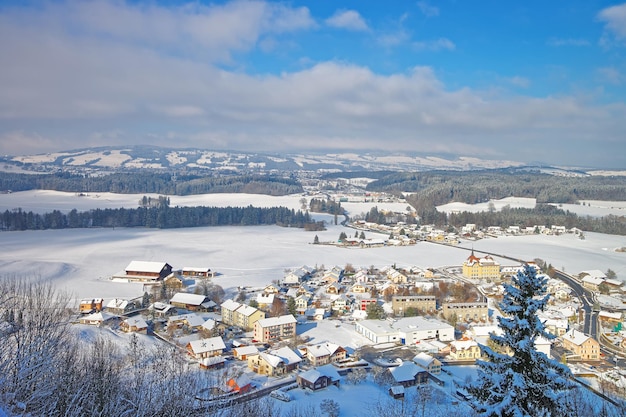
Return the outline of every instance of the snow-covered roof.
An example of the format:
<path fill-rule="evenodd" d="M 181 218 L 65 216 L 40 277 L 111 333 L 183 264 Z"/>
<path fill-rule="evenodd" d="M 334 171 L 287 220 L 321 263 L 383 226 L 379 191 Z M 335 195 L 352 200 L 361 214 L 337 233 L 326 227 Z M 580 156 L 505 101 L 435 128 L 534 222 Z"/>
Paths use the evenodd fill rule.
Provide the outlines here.
<path fill-rule="evenodd" d="M 241 304 L 231 299 L 228 299 L 221 304 L 221 308 L 224 309 L 231 311 L 234 311 L 241 306 Z"/>
<path fill-rule="evenodd" d="M 244 304 L 242 304 L 237 310 L 237 312 L 245 316 L 249 316 L 255 313 L 258 309 Z"/>
<path fill-rule="evenodd" d="M 204 318 L 194 313 L 172 316 L 168 319 L 168 323 L 180 322 L 185 320 L 190 327 L 197 327 L 202 326 L 205 322 Z"/>
<path fill-rule="evenodd" d="M 581 271 L 580 275 L 586 274 L 588 276 L 592 278 L 606 279 L 606 275 L 600 270 L 584 270 L 586 271 Z"/>
<path fill-rule="evenodd" d="M 333 355 L 341 346 L 327 342 L 324 342 L 318 344 L 307 347 L 307 353 L 314 357 L 318 358 L 320 357 Z"/>
<path fill-rule="evenodd" d="M 96 312 L 81 318 L 81 321 L 97 321 L 101 322 L 109 320 L 117 316 L 104 312 Z"/>
<path fill-rule="evenodd" d="M 267 353 L 263 352 L 259 352 L 259 356 L 273 368 L 276 368 L 281 362 L 285 362 L 279 357 L 272 354 Z"/>
<path fill-rule="evenodd" d="M 424 368 L 428 368 L 429 365 L 433 362 L 434 362 L 435 358 L 431 356 L 424 352 L 420 352 L 412 359 L 415 364 Z"/>
<path fill-rule="evenodd" d="M 156 273 L 160 273 L 167 264 L 164 262 L 140 261 L 131 261 L 128 265 L 125 270 L 128 271 L 134 271 Z"/>
<path fill-rule="evenodd" d="M 474 340 L 469 339 L 465 340 L 456 340 L 451 342 L 450 345 L 457 349 L 458 350 L 466 350 L 472 348 L 470 347 L 478 346 L 478 343 Z"/>
<path fill-rule="evenodd" d="M 124 309 L 128 306 L 129 302 L 128 300 L 115 298 L 113 299 L 107 303 L 106 308 L 120 309 Z"/>
<path fill-rule="evenodd" d="M 307 371 L 299 374 L 300 378 L 312 383 L 318 380 L 321 376 L 325 376 L 329 378 L 333 381 L 337 381 L 340 380 L 340 376 L 334 366 L 330 365 L 325 365 Z"/>
<path fill-rule="evenodd" d="M 271 355 L 281 358 L 286 365 L 296 364 L 302 361 L 302 358 L 298 354 L 288 347 L 283 347 L 276 350 L 269 351 Z"/>
<path fill-rule="evenodd" d="M 205 301 L 207 297 L 203 295 L 195 294 L 190 293 L 178 292 L 170 299 L 170 304 L 178 303 L 183 304 L 199 306 Z"/>
<path fill-rule="evenodd" d="M 136 327 L 140 329 L 146 328 L 148 327 L 146 321 L 140 316 L 135 316 L 133 317 L 128 318 L 123 322 L 126 324 L 131 327 Z"/>
<path fill-rule="evenodd" d="M 290 315 L 285 315 L 277 317 L 268 318 L 262 319 L 257 322 L 262 327 L 269 327 L 282 325 L 289 324 L 295 324 L 296 320 L 293 315 L 289 314 Z"/>
<path fill-rule="evenodd" d="M 589 284 L 598 286 L 604 282 L 603 278 L 595 277 L 590 275 L 586 275 L 582 280 L 583 283 L 587 283 Z"/>
<path fill-rule="evenodd" d="M 583 333 L 574 329 L 572 329 L 566 333 L 563 337 L 564 340 L 567 340 L 578 346 L 579 346 L 586 342 L 590 337 Z"/>
<path fill-rule="evenodd" d="M 184 272 L 190 272 L 203 273 L 207 273 L 211 271 L 211 269 L 207 267 L 183 267 L 182 270 Z"/>
<path fill-rule="evenodd" d="M 220 364 L 225 362 L 225 361 L 224 357 L 217 355 L 219 356 L 212 356 L 201 359 L 200 363 L 204 366 L 208 367 Z"/>
<path fill-rule="evenodd" d="M 166 312 L 171 309 L 174 308 L 172 305 L 166 303 L 160 302 L 154 302 L 154 303 L 150 305 L 148 309 L 162 312 Z"/>
<path fill-rule="evenodd" d="M 267 293 L 258 293 L 256 299 L 257 303 L 262 304 L 271 304 L 274 302 L 275 294 L 273 293 L 265 294 Z"/>
<path fill-rule="evenodd" d="M 211 337 L 213 338 L 202 339 L 189 342 L 192 351 L 197 354 L 219 350 L 223 350 L 226 348 L 224 343 L 221 337 Z"/>
<path fill-rule="evenodd" d="M 423 370 L 414 363 L 409 361 L 403 361 L 401 365 L 393 368 L 389 368 L 391 374 L 396 382 L 402 382 L 414 380 L 417 374 Z"/>
<path fill-rule="evenodd" d="M 216 325 L 216 321 L 212 319 L 207 319 L 202 325 L 203 328 L 207 330 L 212 330 L 214 329 Z"/>
<path fill-rule="evenodd" d="M 259 352 L 257 347 L 252 345 L 250 346 L 243 346 L 235 348 L 237 354 L 240 355 L 250 355 L 255 354 Z"/>

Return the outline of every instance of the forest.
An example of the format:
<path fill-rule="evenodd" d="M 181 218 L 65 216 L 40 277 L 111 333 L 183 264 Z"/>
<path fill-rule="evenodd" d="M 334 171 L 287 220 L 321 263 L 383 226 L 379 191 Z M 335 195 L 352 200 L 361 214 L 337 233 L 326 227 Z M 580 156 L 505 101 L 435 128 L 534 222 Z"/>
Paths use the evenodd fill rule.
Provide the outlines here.
<path fill-rule="evenodd" d="M 10 231 L 98 227 L 140 227 L 164 229 L 169 228 L 234 225 L 275 225 L 302 228 L 306 230 L 324 230 L 324 222 L 316 222 L 310 216 L 308 212 L 297 211 L 284 207 L 261 208 L 252 206 L 242 207 L 171 207 L 165 203 L 159 206 L 141 207 L 133 209 L 96 209 L 83 212 L 79 212 L 75 209 L 66 214 L 56 210 L 49 213 L 40 214 L 31 212 L 26 212 L 19 209 L 11 211 L 7 210 L 0 216 L 0 230 Z"/>
<path fill-rule="evenodd" d="M 22 191 L 40 189 L 70 192 L 106 192 L 126 194 L 134 194 L 151 193 L 173 195 L 184 195 L 218 193 L 242 193 L 263 194 L 275 196 L 292 194 L 302 192 L 302 187 L 297 180 L 274 175 L 210 175 L 206 176 L 192 175 L 175 175 L 168 173 L 140 172 L 124 173 L 115 173 L 98 176 L 60 172 L 53 174 L 44 174 L 38 175 L 28 174 L 0 173 L 0 191 Z"/>

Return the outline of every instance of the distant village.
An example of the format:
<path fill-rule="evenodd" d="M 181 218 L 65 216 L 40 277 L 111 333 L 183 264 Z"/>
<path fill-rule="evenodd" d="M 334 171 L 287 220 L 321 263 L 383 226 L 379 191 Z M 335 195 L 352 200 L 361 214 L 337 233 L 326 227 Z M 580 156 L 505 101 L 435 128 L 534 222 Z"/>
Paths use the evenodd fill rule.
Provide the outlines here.
<path fill-rule="evenodd" d="M 291 376 L 291 386 L 315 391 L 338 383 L 349 374 L 380 368 L 388 376 L 390 397 L 401 398 L 406 387 L 430 382 L 444 384 L 440 377 L 446 366 L 473 363 L 482 356 L 479 344 L 489 344 L 490 334 L 500 332 L 496 318 L 500 314 L 497 305 L 504 291 L 502 284 L 518 271 L 521 265 L 501 266 L 491 255 L 479 256 L 473 251 L 458 267 L 442 269 L 416 267 L 400 268 L 392 265 L 381 268 L 345 266 L 304 266 L 290 271 L 261 288 L 239 287 L 236 296 L 225 299 L 224 291 L 212 282 L 216 272 L 207 267 L 184 267 L 176 270 L 168 262 L 133 261 L 122 271 L 111 276 L 114 281 L 143 283 L 145 294 L 135 299 L 84 299 L 78 306 L 77 323 L 111 328 L 116 331 L 148 334 L 176 347 L 202 370 L 233 369 L 232 376 L 214 390 L 215 397 L 247 393 L 253 386 L 254 374 L 277 378 Z M 626 303 L 622 282 L 595 270 L 582 272 L 573 278 L 598 297 L 594 305 L 599 311 L 599 340 L 581 332 L 579 325 L 584 319 L 580 301 L 569 286 L 559 279 L 549 278 L 550 305 L 540 316 L 553 340 L 537 340 L 537 349 L 564 362 L 580 365 L 583 373 L 607 363 L 600 346 L 616 353 L 626 352 L 626 333 L 620 330 Z M 309 324 L 324 321 L 369 340 L 363 348 L 354 349 L 338 344 L 329 331 L 328 340 L 310 343 L 305 334 Z M 597 374 L 614 381 L 626 378 L 626 373 L 607 364 L 607 374 Z M 273 394 L 279 399 L 288 400 L 290 396 L 284 390 Z M 442 235 L 431 229 L 425 237 Z M 373 225 L 357 223 L 361 226 L 371 230 Z M 465 232 L 476 233 L 469 224 Z"/>

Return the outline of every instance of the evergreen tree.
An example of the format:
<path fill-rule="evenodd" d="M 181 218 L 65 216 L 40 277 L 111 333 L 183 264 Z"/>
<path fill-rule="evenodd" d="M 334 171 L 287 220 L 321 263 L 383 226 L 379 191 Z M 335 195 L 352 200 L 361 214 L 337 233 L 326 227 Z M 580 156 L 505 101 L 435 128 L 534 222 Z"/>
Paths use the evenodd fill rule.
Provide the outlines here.
<path fill-rule="evenodd" d="M 297 315 L 295 299 L 293 297 L 289 297 L 287 301 L 287 307 L 288 313 L 294 316 L 295 318 Z"/>
<path fill-rule="evenodd" d="M 478 379 L 465 386 L 479 415 L 491 417 L 554 416 L 568 416 L 564 400 L 566 392 L 573 388 L 573 383 L 569 378 L 571 374 L 568 368 L 535 349 L 535 342 L 538 337 L 553 339 L 545 330 L 544 324 L 538 318 L 537 311 L 544 309 L 549 299 L 546 288 L 547 278 L 543 276 L 538 276 L 535 268 L 526 264 L 518 274 L 512 278 L 512 283 L 505 285 L 505 292 L 500 308 L 506 316 L 498 317 L 499 326 L 503 332 L 502 336 L 490 335 L 493 343 L 509 353 L 499 353 L 484 345 L 479 346 L 486 361 L 477 361 L 478 369 Z"/>

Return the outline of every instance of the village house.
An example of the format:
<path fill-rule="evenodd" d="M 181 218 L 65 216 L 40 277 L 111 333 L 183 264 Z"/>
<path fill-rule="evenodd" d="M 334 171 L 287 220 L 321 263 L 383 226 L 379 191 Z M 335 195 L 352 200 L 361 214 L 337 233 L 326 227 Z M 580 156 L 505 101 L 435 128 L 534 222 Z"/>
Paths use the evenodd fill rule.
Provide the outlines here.
<path fill-rule="evenodd" d="M 155 302 L 148 307 L 148 312 L 156 317 L 163 318 L 171 316 L 177 314 L 177 311 L 175 307 L 169 304 L 161 302 Z"/>
<path fill-rule="evenodd" d="M 327 365 L 312 369 L 305 372 L 298 374 L 296 378 L 298 386 L 303 389 L 306 388 L 315 391 L 325 388 L 331 385 L 339 386 L 340 381 L 340 377 L 335 368 L 331 365 Z"/>
<path fill-rule="evenodd" d="M 356 282 L 350 289 L 350 292 L 358 294 L 362 294 L 368 292 L 368 287 L 367 287 L 361 283 Z"/>
<path fill-rule="evenodd" d="M 236 326 L 247 331 L 253 330 L 254 324 L 259 320 L 265 318 L 265 312 L 250 306 L 242 304 L 230 299 L 221 304 L 222 322 L 228 325 Z"/>
<path fill-rule="evenodd" d="M 271 376 L 280 376 L 295 370 L 302 360 L 302 358 L 294 351 L 287 347 L 284 347 L 277 350 L 273 350 L 268 352 L 259 352 L 257 355 L 248 355 L 248 368 L 259 374 Z"/>
<path fill-rule="evenodd" d="M 442 363 L 436 358 L 424 352 L 419 352 L 413 359 L 413 363 L 429 372 L 430 374 L 437 375 L 441 374 L 441 369 Z"/>
<path fill-rule="evenodd" d="M 247 361 L 248 356 L 250 356 L 258 354 L 259 352 L 258 348 L 255 346 L 252 345 L 248 346 L 241 346 L 234 348 L 233 349 L 233 355 L 236 359 L 244 361 Z"/>
<path fill-rule="evenodd" d="M 412 296 L 399 296 L 397 295 L 392 297 L 392 308 L 395 316 L 404 316 L 407 309 L 411 308 L 423 314 L 431 314 L 436 312 L 436 297 L 432 296 L 420 296 L 416 295 Z"/>
<path fill-rule="evenodd" d="M 146 334 L 147 332 L 148 326 L 145 320 L 140 316 L 134 316 L 123 320 L 120 324 L 120 329 L 123 331 L 128 333 L 133 332 Z"/>
<path fill-rule="evenodd" d="M 206 296 L 197 294 L 178 292 L 171 298 L 169 302 L 172 306 L 192 311 L 209 311 L 214 310 L 217 305 Z"/>
<path fill-rule="evenodd" d="M 194 313 L 190 313 L 181 315 L 169 316 L 167 324 L 168 328 L 180 328 L 186 326 L 190 329 L 195 329 L 200 330 L 205 322 L 204 318 Z"/>
<path fill-rule="evenodd" d="M 122 274 L 120 273 L 113 276 L 114 279 L 125 279 L 129 281 L 154 283 L 162 280 L 172 274 L 172 266 L 164 262 L 138 261 L 131 261 Z"/>
<path fill-rule="evenodd" d="M 571 328 L 562 338 L 562 344 L 563 348 L 570 351 L 582 360 L 600 360 L 600 344 L 594 339 L 581 332 Z"/>
<path fill-rule="evenodd" d="M 191 341 L 186 346 L 188 354 L 198 360 L 209 357 L 218 356 L 222 354 L 226 347 L 221 337 L 213 337 L 209 338 Z"/>
<path fill-rule="evenodd" d="M 301 295 L 297 297 L 296 297 L 294 301 L 295 301 L 296 312 L 299 314 L 304 314 L 304 313 L 307 309 L 309 305 L 309 303 L 310 297 L 305 295 Z"/>
<path fill-rule="evenodd" d="M 115 298 L 109 301 L 106 306 L 106 311 L 112 314 L 119 315 L 124 315 L 136 309 L 135 303 L 128 300 Z"/>
<path fill-rule="evenodd" d="M 368 306 L 371 304 L 377 304 L 379 300 L 371 298 L 373 299 L 363 299 L 359 300 L 359 309 L 362 311 L 366 311 Z"/>
<path fill-rule="evenodd" d="M 103 324 L 108 321 L 115 319 L 116 317 L 115 315 L 102 311 L 83 316 L 79 317 L 79 323 L 82 324 L 94 325 L 99 326 Z"/>
<path fill-rule="evenodd" d="M 452 341 L 450 344 L 450 357 L 454 360 L 462 361 L 467 360 L 473 360 L 481 358 L 481 352 L 478 344 L 476 341 L 466 338 L 462 338 L 464 339 Z"/>
<path fill-rule="evenodd" d="M 272 305 L 274 302 L 276 295 L 276 293 L 266 293 L 262 292 L 262 293 L 257 294 L 256 301 L 260 309 L 265 309 Z"/>
<path fill-rule="evenodd" d="M 467 278 L 476 279 L 500 279 L 500 264 L 493 259 L 490 255 L 486 255 L 485 257 L 481 258 L 476 257 L 472 249 L 471 255 L 463 262 L 462 275 Z"/>
<path fill-rule="evenodd" d="M 292 314 L 276 317 L 260 319 L 254 323 L 254 339 L 262 343 L 273 342 L 280 340 L 295 338 L 296 332 L 296 320 Z"/>
<path fill-rule="evenodd" d="M 164 285 L 167 289 L 172 290 L 181 290 L 185 285 L 183 284 L 185 284 L 182 278 L 176 275 L 172 274 L 164 279 L 162 285 Z"/>
<path fill-rule="evenodd" d="M 331 302 L 331 309 L 332 311 L 336 311 L 342 313 L 348 311 L 348 300 L 346 296 L 342 294 L 334 298 Z"/>
<path fill-rule="evenodd" d="M 341 346 L 328 342 L 324 342 L 314 345 L 312 345 L 301 348 L 305 357 L 311 365 L 315 367 L 332 363 L 346 359 L 347 351 Z"/>
<path fill-rule="evenodd" d="M 103 298 L 98 298 L 96 299 L 84 299 L 80 301 L 79 308 L 79 312 L 82 314 L 88 314 L 101 311 L 103 307 Z"/>
<path fill-rule="evenodd" d="M 249 392 L 253 387 L 252 382 L 246 374 L 242 374 L 236 378 L 232 378 L 228 380 L 226 384 L 227 386 L 227 391 L 237 393 L 243 394 Z"/>
<path fill-rule="evenodd" d="M 276 285 L 272 284 L 268 284 L 263 290 L 263 293 L 266 294 L 277 294 L 280 292 L 280 288 Z"/>

